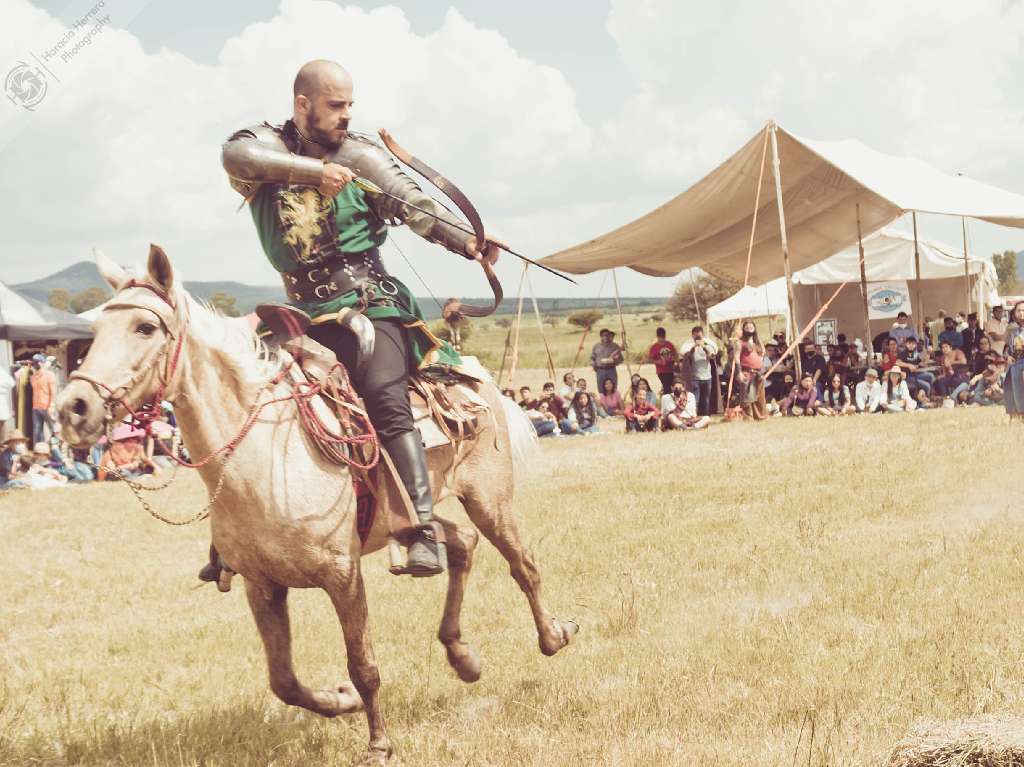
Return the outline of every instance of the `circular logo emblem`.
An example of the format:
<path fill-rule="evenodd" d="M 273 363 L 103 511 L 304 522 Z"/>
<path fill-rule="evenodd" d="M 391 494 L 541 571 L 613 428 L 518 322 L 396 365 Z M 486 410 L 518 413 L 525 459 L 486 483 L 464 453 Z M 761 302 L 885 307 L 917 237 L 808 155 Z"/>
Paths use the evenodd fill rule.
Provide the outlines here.
<path fill-rule="evenodd" d="M 30 111 L 42 101 L 46 94 L 47 88 L 47 83 L 44 73 L 38 68 L 20 61 L 6 74 L 4 89 L 5 93 L 10 101 L 21 106 Z"/>

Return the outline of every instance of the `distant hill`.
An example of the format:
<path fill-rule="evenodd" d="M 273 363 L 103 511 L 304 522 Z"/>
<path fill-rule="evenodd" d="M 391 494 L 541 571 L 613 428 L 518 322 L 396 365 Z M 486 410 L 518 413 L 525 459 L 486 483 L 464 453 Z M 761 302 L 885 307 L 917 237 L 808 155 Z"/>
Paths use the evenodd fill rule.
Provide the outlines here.
<path fill-rule="evenodd" d="M 81 261 L 41 279 L 9 286 L 21 294 L 46 303 L 52 290 L 62 288 L 73 295 L 92 287 L 98 287 L 109 293 L 109 288 L 92 261 Z M 238 310 L 243 314 L 250 312 L 261 302 L 282 300 L 282 289 L 280 285 L 260 286 L 231 281 L 185 281 L 185 287 L 197 298 L 208 300 L 218 291 L 235 297 Z M 598 308 L 614 310 L 614 298 L 563 298 L 537 298 L 539 309 L 546 313 L 568 312 L 581 308 Z M 624 311 L 653 310 L 664 305 L 665 299 L 654 297 L 622 297 L 621 301 Z M 417 297 L 418 301 L 426 319 L 432 320 L 440 317 L 440 308 L 432 297 Z M 511 297 L 503 301 L 496 314 L 515 313 L 518 299 Z M 490 299 L 478 297 L 463 297 L 469 303 L 488 304 Z M 524 305 L 524 312 L 532 313 L 532 303 L 527 296 Z M 450 296 L 438 295 L 442 304 Z"/>

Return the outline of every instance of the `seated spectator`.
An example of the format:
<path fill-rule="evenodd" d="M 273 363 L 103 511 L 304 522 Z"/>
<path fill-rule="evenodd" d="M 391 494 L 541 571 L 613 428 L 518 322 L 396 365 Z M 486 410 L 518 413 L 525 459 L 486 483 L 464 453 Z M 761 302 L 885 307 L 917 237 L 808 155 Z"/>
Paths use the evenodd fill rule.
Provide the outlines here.
<path fill-rule="evenodd" d="M 904 379 L 904 372 L 900 367 L 896 366 L 889 370 L 883 390 L 882 407 L 886 412 L 910 412 L 916 410 L 918 404 L 911 396 L 908 385 Z"/>
<path fill-rule="evenodd" d="M 557 420 L 553 414 L 549 411 L 549 403 L 544 401 L 530 403 L 533 405 L 525 410 L 526 414 L 530 420 L 538 437 L 544 437 L 555 436 L 559 435 Z"/>
<path fill-rule="evenodd" d="M 65 443 L 51 444 L 51 466 L 73 483 L 80 483 L 91 482 L 95 477 L 94 470 L 88 465 L 88 449 L 73 449 Z"/>
<path fill-rule="evenodd" d="M 952 349 L 963 350 L 963 335 L 957 328 L 957 320 L 953 317 L 944 317 L 944 330 L 938 335 L 938 342 L 940 346 L 944 343 L 948 343 Z"/>
<path fill-rule="evenodd" d="M 967 315 L 967 323 L 966 327 L 962 329 L 963 345 L 963 351 L 968 355 L 972 354 L 978 347 L 978 341 L 982 335 L 982 331 L 977 314 L 973 312 Z"/>
<path fill-rule="evenodd" d="M 599 397 L 599 404 L 602 410 L 610 417 L 622 415 L 624 411 L 624 404 L 620 394 L 616 389 L 614 381 L 606 378 L 603 383 L 604 389 Z"/>
<path fill-rule="evenodd" d="M 563 384 L 558 391 L 558 395 L 567 401 L 572 399 L 576 391 L 576 380 L 574 374 L 571 372 L 566 372 L 563 377 Z"/>
<path fill-rule="evenodd" d="M 845 381 L 849 374 L 849 366 L 848 362 L 849 346 L 837 344 L 830 349 L 827 365 L 827 376 L 829 381 L 837 374 Z"/>
<path fill-rule="evenodd" d="M 823 387 L 827 374 L 827 361 L 823 355 L 819 354 L 817 347 L 811 341 L 805 341 L 803 345 L 802 370 L 805 373 L 810 373 L 816 388 L 820 383 Z"/>
<path fill-rule="evenodd" d="M 992 342 L 986 335 L 981 335 L 978 340 L 977 348 L 972 355 L 971 362 L 972 373 L 976 375 L 984 373 L 990 366 L 999 364 L 1001 357 L 993 348 Z"/>
<path fill-rule="evenodd" d="M 21 458 L 27 454 L 27 439 L 19 428 L 14 428 L 0 445 L 0 486 L 0 490 L 22 488 L 27 486 L 24 480 Z"/>
<path fill-rule="evenodd" d="M 972 389 L 972 401 L 981 406 L 989 406 L 1001 404 L 1004 398 L 1002 383 L 1005 373 L 1002 366 L 997 364 L 990 364 L 984 371 L 974 376 L 968 384 Z"/>
<path fill-rule="evenodd" d="M 640 378 L 631 394 L 630 401 L 625 407 L 624 412 L 627 432 L 656 431 L 658 426 L 660 418 L 660 411 L 650 399 L 652 393 L 646 379 Z"/>
<path fill-rule="evenodd" d="M 134 479 L 145 473 L 157 470 L 156 466 L 146 455 L 142 440 L 143 432 L 123 422 L 113 430 L 108 448 L 100 462 L 97 474 L 98 481 L 109 481 L 125 478 Z"/>
<path fill-rule="evenodd" d="M 852 370 L 857 369 L 866 361 L 863 359 L 859 349 L 856 344 L 847 344 L 847 358 L 846 362 L 848 369 Z M 857 343 L 860 343 L 859 338 Z"/>
<path fill-rule="evenodd" d="M 882 388 L 878 380 L 878 372 L 873 368 L 869 368 L 865 373 L 865 378 L 855 386 L 855 408 L 858 413 L 871 413 L 878 412 L 881 406 Z"/>
<path fill-rule="evenodd" d="M 146 440 L 145 448 L 147 457 L 152 461 L 156 468 L 155 473 L 175 465 L 174 457 L 177 450 L 178 440 L 176 431 L 164 418 L 158 418 L 152 422 L 150 433 Z"/>
<path fill-rule="evenodd" d="M 1004 315 L 1004 308 L 1001 304 L 992 308 L 992 317 L 984 324 L 984 333 L 990 340 L 991 347 L 996 353 L 1000 355 L 1004 354 L 1006 337 L 1008 326 L 1008 320 Z"/>
<path fill-rule="evenodd" d="M 896 339 L 890 337 L 885 342 L 883 349 L 880 366 L 883 374 L 887 374 L 899 361 L 899 356 L 898 347 Z"/>
<path fill-rule="evenodd" d="M 956 404 L 966 404 L 968 400 L 969 384 L 965 354 L 959 349 L 953 348 L 948 339 L 941 343 L 941 372 L 934 386 L 934 392 L 945 398 L 944 407 L 952 407 Z M 947 317 L 946 319 L 953 323 L 953 318 Z"/>
<path fill-rule="evenodd" d="M 834 373 L 829 380 L 821 399 L 821 406 L 818 412 L 822 415 L 846 415 L 856 411 L 848 388 L 844 383 L 843 377 L 838 373 Z"/>
<path fill-rule="evenodd" d="M 536 399 L 532 397 L 532 392 L 529 386 L 522 386 L 520 389 L 520 399 L 518 404 L 522 409 L 527 410 L 536 409 Z"/>
<path fill-rule="evenodd" d="M 52 463 L 51 451 L 48 442 L 39 442 L 34 447 L 31 455 L 31 459 L 22 476 L 27 486 L 31 489 L 46 489 L 63 486 L 68 482 L 68 478 L 60 473 Z"/>
<path fill-rule="evenodd" d="M 907 382 L 912 394 L 916 394 L 918 401 L 929 398 L 934 384 L 936 380 L 936 376 L 933 372 L 921 369 L 925 366 L 926 361 L 918 348 L 918 340 L 916 336 L 911 336 L 906 339 L 906 344 L 904 348 L 899 354 L 896 364 L 905 372 Z"/>
<path fill-rule="evenodd" d="M 797 416 L 815 416 L 821 406 L 813 375 L 809 370 L 805 370 L 798 384 L 793 386 L 787 398 L 781 403 L 780 408 L 784 415 Z"/>
<path fill-rule="evenodd" d="M 678 380 L 673 383 L 671 391 L 662 396 L 663 429 L 691 430 L 704 429 L 709 425 L 711 419 L 707 416 L 698 416 L 697 411 L 697 402 L 693 393 L 687 391 L 684 384 Z"/>
<path fill-rule="evenodd" d="M 573 434 L 577 433 L 576 427 L 569 421 L 567 405 L 565 401 L 555 393 L 554 382 L 548 382 L 543 385 L 541 398 L 540 402 L 547 402 L 549 411 L 555 416 L 560 430 L 562 434 Z"/>
<path fill-rule="evenodd" d="M 599 433 L 597 409 L 594 402 L 586 391 L 579 391 L 574 396 L 568 409 L 569 413 L 568 418 L 576 433 L 583 434 L 592 434 Z"/>

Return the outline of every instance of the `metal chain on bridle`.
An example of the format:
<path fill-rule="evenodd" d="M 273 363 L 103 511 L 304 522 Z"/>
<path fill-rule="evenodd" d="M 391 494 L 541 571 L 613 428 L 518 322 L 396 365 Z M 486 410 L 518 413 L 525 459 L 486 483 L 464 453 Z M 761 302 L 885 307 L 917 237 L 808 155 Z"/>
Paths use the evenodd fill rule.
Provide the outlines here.
<path fill-rule="evenodd" d="M 294 357 L 260 388 L 237 434 L 220 447 L 196 462 L 184 460 L 173 449 L 168 455 L 176 464 L 172 476 L 158 485 L 139 482 L 115 466 L 107 470 L 127 485 L 144 509 L 154 518 L 169 525 L 182 526 L 206 519 L 221 493 L 227 473 L 227 465 L 235 450 L 249 433 L 267 406 L 293 400 L 305 431 L 331 460 L 361 472 L 368 472 L 376 466 L 380 456 L 379 444 L 376 433 L 365 412 L 360 408 L 340 364 L 336 364 L 331 373 L 341 370 L 341 387 L 331 386 L 329 392 L 318 382 L 292 380 L 288 375 L 295 362 Z M 133 308 L 148 311 L 156 316 L 167 335 L 167 341 L 149 365 L 140 365 L 141 369 L 160 368 L 159 363 L 165 361 L 157 389 L 142 405 L 134 410 L 126 401 L 138 383 L 133 373 L 125 383 L 113 387 L 77 370 L 69 376 L 69 380 L 84 380 L 100 394 L 106 412 L 105 429 L 109 444 L 115 423 L 114 410 L 119 407 L 124 409 L 130 418 L 130 425 L 150 436 L 167 388 L 178 368 L 188 325 L 188 314 L 176 334 L 161 314 L 147 305 L 112 301 L 103 309 Z M 173 520 L 157 512 L 142 494 L 165 489 L 176 479 L 179 467 L 199 469 L 219 457 L 222 461 L 218 479 L 203 509 L 186 520 Z M 311 399 L 321 395 L 333 402 L 345 417 L 341 418 L 342 433 L 334 433 L 314 414 Z M 130 288 L 144 288 L 154 293 L 176 313 L 175 304 L 166 292 L 150 284 L 132 279 L 119 289 L 119 293 Z M 289 382 L 289 393 L 262 401 L 264 392 L 272 390 L 283 381 Z M 370 446 L 370 456 L 362 461 L 354 457 L 353 447 Z M 358 433 L 344 433 L 353 428 L 353 420 L 358 422 Z"/>

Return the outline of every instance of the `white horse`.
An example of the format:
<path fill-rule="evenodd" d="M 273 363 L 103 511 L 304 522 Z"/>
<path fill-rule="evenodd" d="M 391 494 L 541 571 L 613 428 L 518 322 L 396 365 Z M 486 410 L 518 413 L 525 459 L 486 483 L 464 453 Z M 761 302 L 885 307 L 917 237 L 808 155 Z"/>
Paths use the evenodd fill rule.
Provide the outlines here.
<path fill-rule="evenodd" d="M 198 469 L 213 499 L 210 520 L 213 542 L 226 562 L 244 578 L 248 601 L 265 647 L 272 691 L 283 701 L 329 717 L 365 709 L 369 728 L 369 746 L 359 764 L 382 765 L 393 752 L 377 701 L 380 679 L 370 642 L 360 558 L 387 545 L 389 507 L 402 514 L 401 500 L 392 481 L 381 495 L 381 506 L 365 546 L 357 532 L 356 499 L 347 469 L 326 461 L 304 433 L 292 401 L 268 405 L 226 461 L 214 460 Z M 64 436 L 73 446 L 89 445 L 102 436 L 108 424 L 160 396 L 173 402 L 185 445 L 193 457 L 207 456 L 235 439 L 255 404 L 288 394 L 287 383 L 273 384 L 281 363 L 267 357 L 246 321 L 221 317 L 191 298 L 175 279 L 169 259 L 159 247 L 151 245 L 146 278 L 137 281 L 101 255 L 98 268 L 116 293 L 95 324 L 95 340 L 77 376 L 64 390 L 57 402 Z M 529 600 L 543 654 L 552 655 L 569 643 L 578 626 L 554 618 L 541 603 L 539 573 L 521 540 L 511 509 L 513 490 L 513 454 L 536 445 L 533 430 L 525 415 L 490 382 L 479 389 L 495 417 L 474 440 L 465 445 L 448 487 L 443 480 L 453 458 L 451 449 L 432 449 L 429 460 L 435 497 L 457 496 L 475 526 L 507 558 L 512 575 Z M 344 635 L 351 681 L 335 689 L 313 690 L 300 683 L 293 671 L 287 597 L 289 588 L 324 588 L 336 609 Z M 477 681 L 482 670 L 477 654 L 461 637 L 460 610 L 478 536 L 475 530 L 441 519 L 448 542 L 449 584 L 438 636 L 457 675 L 466 682 Z"/>

